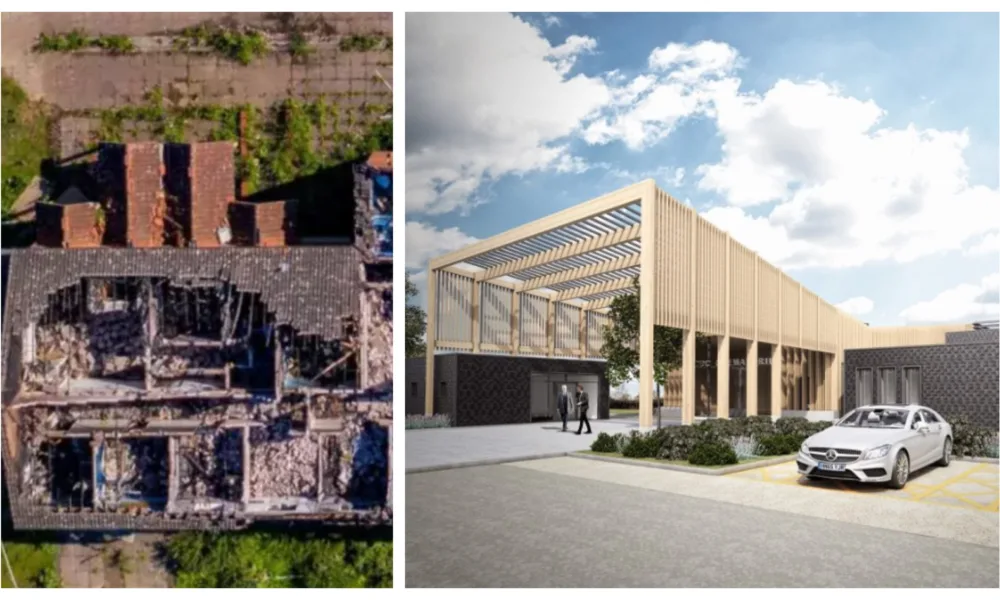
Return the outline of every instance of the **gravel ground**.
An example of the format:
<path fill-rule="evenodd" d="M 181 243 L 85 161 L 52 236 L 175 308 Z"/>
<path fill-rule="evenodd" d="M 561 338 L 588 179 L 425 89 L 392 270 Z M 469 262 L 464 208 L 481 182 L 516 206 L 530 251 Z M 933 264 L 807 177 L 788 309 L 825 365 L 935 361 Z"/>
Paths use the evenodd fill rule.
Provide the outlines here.
<path fill-rule="evenodd" d="M 490 466 L 407 475 L 406 584 L 410 587 L 995 587 L 1000 586 L 1000 562 L 996 548 L 773 510 L 513 466 Z M 556 459 L 595 465 L 604 464 L 576 459 Z M 893 502 L 897 510 L 906 510 L 907 503 Z M 755 484 L 759 488 L 785 488 Z"/>

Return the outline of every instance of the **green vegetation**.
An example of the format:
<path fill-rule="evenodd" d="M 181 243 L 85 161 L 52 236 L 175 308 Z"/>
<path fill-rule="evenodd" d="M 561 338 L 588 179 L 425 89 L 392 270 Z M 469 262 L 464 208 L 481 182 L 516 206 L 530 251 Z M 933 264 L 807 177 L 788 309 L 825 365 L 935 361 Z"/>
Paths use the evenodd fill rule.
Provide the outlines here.
<path fill-rule="evenodd" d="M 174 50 L 183 51 L 190 49 L 210 49 L 227 58 L 244 65 L 248 65 L 270 51 L 270 45 L 263 32 L 250 28 L 232 29 L 208 23 L 186 28 L 173 40 Z"/>
<path fill-rule="evenodd" d="M 315 52 L 315 48 L 310 45 L 305 35 L 300 31 L 291 31 L 289 38 L 289 53 L 298 61 L 305 62 L 311 54 Z"/>
<path fill-rule="evenodd" d="M 6 218 L 14 203 L 35 176 L 39 175 L 42 161 L 52 155 L 49 137 L 51 117 L 47 107 L 40 103 L 32 102 L 22 88 L 11 78 L 2 76 L 2 217 Z"/>
<path fill-rule="evenodd" d="M 18 587 L 51 588 L 61 587 L 61 582 L 58 571 L 58 547 L 53 544 L 45 544 L 4 541 L 3 547 L 8 559 Z M 14 587 L 5 564 L 2 570 L 2 587 L 7 588 Z"/>
<path fill-rule="evenodd" d="M 299 587 L 332 588 L 355 587 L 392 587 L 392 542 L 368 542 L 335 540 L 327 537 L 258 533 L 213 534 L 197 533 L 183 533 L 172 537 L 167 546 L 167 555 L 175 570 L 177 587 L 206 588 L 246 588 Z"/>
<path fill-rule="evenodd" d="M 379 50 L 392 51 L 392 38 L 388 36 L 377 34 L 364 35 L 352 34 L 342 38 L 338 46 L 342 52 L 363 52 Z"/>
<path fill-rule="evenodd" d="M 782 417 L 773 422 L 766 415 L 728 419 L 709 419 L 695 425 L 667 427 L 644 433 L 633 431 L 628 435 L 623 434 L 609 435 L 601 432 L 590 447 L 593 452 L 614 453 L 628 458 L 679 461 L 702 465 L 719 464 L 735 464 L 732 459 L 742 462 L 762 457 L 795 453 L 806 438 L 830 426 L 831 422 L 811 422 L 799 417 Z M 725 446 L 728 451 L 722 451 L 719 446 Z"/>
<path fill-rule="evenodd" d="M 136 48 L 132 39 L 124 35 L 105 35 L 91 36 L 81 29 L 75 29 L 69 32 L 53 34 L 40 34 L 33 49 L 38 53 L 55 52 L 73 52 L 89 48 L 98 48 L 113 54 L 124 54 L 134 52 Z"/>
<path fill-rule="evenodd" d="M 418 291 L 416 287 L 409 278 L 409 273 L 405 273 L 405 298 L 406 302 L 405 313 L 405 350 L 407 358 L 425 356 L 426 346 L 424 339 L 426 328 L 426 314 L 424 310 L 417 306 L 410 304 L 411 300 L 417 295 Z"/>

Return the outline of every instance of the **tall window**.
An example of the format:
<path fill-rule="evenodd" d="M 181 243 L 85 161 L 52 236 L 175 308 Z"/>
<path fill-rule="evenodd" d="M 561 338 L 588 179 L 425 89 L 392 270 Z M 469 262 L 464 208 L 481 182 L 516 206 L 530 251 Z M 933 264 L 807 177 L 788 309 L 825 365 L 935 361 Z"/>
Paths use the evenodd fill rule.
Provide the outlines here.
<path fill-rule="evenodd" d="M 856 371 L 857 405 L 861 406 L 873 404 L 873 376 L 871 368 L 861 368 Z"/>
<path fill-rule="evenodd" d="M 878 402 L 881 404 L 893 404 L 897 403 L 896 388 L 896 372 L 895 368 L 879 368 Z"/>
<path fill-rule="evenodd" d="M 904 367 L 903 372 L 903 402 L 906 404 L 921 404 L 921 375 L 919 367 Z"/>

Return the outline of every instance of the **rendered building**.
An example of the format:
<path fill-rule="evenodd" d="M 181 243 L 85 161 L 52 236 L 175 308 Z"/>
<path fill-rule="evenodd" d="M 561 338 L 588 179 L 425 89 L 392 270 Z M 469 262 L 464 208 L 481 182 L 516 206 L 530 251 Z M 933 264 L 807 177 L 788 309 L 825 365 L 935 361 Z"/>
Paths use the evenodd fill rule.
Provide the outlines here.
<path fill-rule="evenodd" d="M 479 401 L 462 391 L 461 382 L 476 380 L 461 373 L 465 354 L 509 357 L 523 362 L 560 359 L 599 360 L 608 307 L 616 296 L 633 293 L 633 278 L 638 277 L 641 294 L 639 350 L 640 356 L 640 427 L 653 426 L 653 330 L 660 325 L 683 330 L 683 366 L 674 378 L 679 398 L 678 418 L 687 425 L 697 417 L 729 417 L 735 414 L 828 418 L 846 408 L 842 375 L 846 350 L 944 344 L 947 333 L 974 329 L 972 325 L 913 327 L 871 327 L 828 303 L 702 217 L 646 180 L 431 260 L 428 271 L 428 303 L 427 353 L 437 359 L 423 362 L 424 377 L 408 376 L 408 395 L 415 383 L 422 390 L 425 415 L 451 405 Z M 490 414 L 505 415 L 495 423 L 528 419 L 530 410 L 490 410 Z M 457 354 L 458 376 L 443 371 L 440 355 Z M 520 378 L 543 375 L 544 369 L 503 367 Z M 451 380 L 460 383 L 455 398 L 440 397 Z M 532 403 L 516 394 L 505 400 L 523 407 Z M 515 390 L 529 389 L 523 382 L 507 380 L 506 387 Z M 695 332 L 708 336 L 711 344 L 698 348 Z M 734 371 L 742 376 L 735 386 L 731 380 Z"/>
<path fill-rule="evenodd" d="M 72 204 L 38 205 L 38 245 L 6 256 L 3 334 L 3 464 L 14 526 L 19 529 L 125 530 L 231 529 L 260 521 L 371 524 L 391 524 L 391 360 L 391 288 L 367 279 L 363 246 L 288 247 L 294 236 L 294 213 L 284 201 L 251 205 L 236 200 L 232 144 L 102 144 L 94 168 L 98 202 L 72 195 Z"/>

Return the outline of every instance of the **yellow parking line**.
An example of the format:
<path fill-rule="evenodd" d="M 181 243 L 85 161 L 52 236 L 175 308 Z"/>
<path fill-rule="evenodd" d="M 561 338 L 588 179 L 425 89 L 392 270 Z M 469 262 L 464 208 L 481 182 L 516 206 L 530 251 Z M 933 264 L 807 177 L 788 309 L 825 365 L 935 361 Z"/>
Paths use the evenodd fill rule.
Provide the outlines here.
<path fill-rule="evenodd" d="M 986 509 L 987 507 L 980 503 L 975 502 L 967 498 L 962 494 L 945 489 L 940 491 L 940 493 L 945 496 L 959 500 L 975 508 L 982 510 Z"/>
<path fill-rule="evenodd" d="M 937 491 L 942 490 L 948 486 L 966 479 L 969 474 L 977 470 L 976 468 L 963 470 L 961 473 L 935 485 L 931 485 L 924 491 L 914 495 L 913 500 L 919 500 Z"/>

